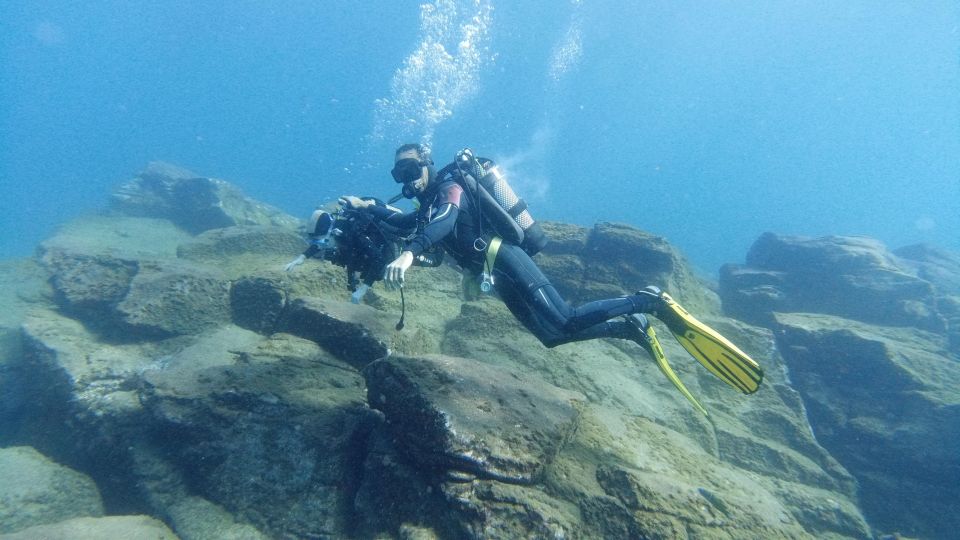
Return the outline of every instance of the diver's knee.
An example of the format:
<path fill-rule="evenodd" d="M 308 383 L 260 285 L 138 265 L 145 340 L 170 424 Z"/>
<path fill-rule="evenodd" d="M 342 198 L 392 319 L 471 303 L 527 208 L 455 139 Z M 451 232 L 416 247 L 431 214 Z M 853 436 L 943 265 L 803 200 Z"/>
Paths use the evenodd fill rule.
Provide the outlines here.
<path fill-rule="evenodd" d="M 552 334 L 539 333 L 535 335 L 544 347 L 549 348 L 553 348 L 566 342 L 564 336 Z"/>

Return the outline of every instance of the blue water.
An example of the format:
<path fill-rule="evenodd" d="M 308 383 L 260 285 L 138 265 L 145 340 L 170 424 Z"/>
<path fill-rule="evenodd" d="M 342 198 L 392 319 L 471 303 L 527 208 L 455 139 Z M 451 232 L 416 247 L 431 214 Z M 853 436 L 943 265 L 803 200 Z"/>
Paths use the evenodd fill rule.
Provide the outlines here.
<path fill-rule="evenodd" d="M 664 236 L 709 275 L 725 262 L 741 262 L 752 241 L 763 231 L 802 235 L 865 234 L 895 247 L 921 241 L 960 251 L 960 4 L 954 0 L 755 2 L 470 1 L 404 2 L 333 1 L 259 2 L 3 2 L 0 8 L 0 258 L 26 255 L 61 222 L 103 206 L 112 188 L 157 159 L 234 182 L 252 196 L 304 217 L 317 204 L 347 192 L 387 197 L 396 191 L 388 173 L 394 146 L 413 140 L 430 141 L 440 162 L 465 145 L 503 163 L 536 217 L 590 225 L 599 220 L 623 221 Z"/>

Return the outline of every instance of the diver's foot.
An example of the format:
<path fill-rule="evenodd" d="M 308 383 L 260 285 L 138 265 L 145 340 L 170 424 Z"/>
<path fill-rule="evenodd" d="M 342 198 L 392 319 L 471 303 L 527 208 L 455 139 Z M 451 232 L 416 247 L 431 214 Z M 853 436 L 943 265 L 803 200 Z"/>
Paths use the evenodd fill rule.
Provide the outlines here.
<path fill-rule="evenodd" d="M 658 287 L 651 285 L 636 292 L 634 296 L 642 306 L 641 312 L 652 315 L 664 323 L 673 334 L 683 334 L 687 328 L 685 317 L 679 314 L 690 316 L 675 301 L 670 295 Z"/>
<path fill-rule="evenodd" d="M 664 298 L 665 294 L 660 288 L 650 285 L 634 293 L 631 298 L 634 304 L 634 308 L 639 312 L 652 314 L 659 317 L 658 313 L 662 312 L 665 304 Z"/>
<path fill-rule="evenodd" d="M 639 313 L 623 316 L 628 324 L 634 331 L 631 339 L 647 351 L 652 358 L 657 358 L 653 349 L 652 340 L 650 334 L 650 323 L 646 316 Z"/>

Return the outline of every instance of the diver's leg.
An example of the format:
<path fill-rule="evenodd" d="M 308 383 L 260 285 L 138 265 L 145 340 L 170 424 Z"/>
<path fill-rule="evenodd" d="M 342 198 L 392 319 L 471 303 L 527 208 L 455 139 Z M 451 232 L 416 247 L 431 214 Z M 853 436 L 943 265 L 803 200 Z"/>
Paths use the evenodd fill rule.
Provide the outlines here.
<path fill-rule="evenodd" d="M 624 319 L 617 319 L 603 322 L 586 328 L 577 332 L 569 333 L 558 332 L 547 346 L 552 347 L 563 344 L 600 338 L 616 338 L 637 341 L 642 338 L 635 326 Z"/>
<path fill-rule="evenodd" d="M 528 282 L 516 280 L 517 273 L 511 272 L 503 272 L 499 269 L 494 269 L 496 294 L 520 323 L 546 346 L 551 347 L 563 341 L 564 334 L 557 322 L 567 320 L 561 315 L 553 312 L 556 308 L 552 306 L 546 307 L 532 304 L 528 299 L 530 295 Z"/>
<path fill-rule="evenodd" d="M 637 333 L 630 322 L 609 320 L 615 318 L 648 310 L 653 302 L 659 301 L 658 297 L 638 294 L 590 302 L 576 308 L 571 308 L 528 255 L 516 246 L 502 245 L 494 267 L 495 282 L 497 290 L 511 312 L 548 347 L 568 342 L 603 337 L 634 339 Z"/>
<path fill-rule="evenodd" d="M 614 318 L 639 313 L 647 313 L 657 308 L 661 302 L 660 297 L 638 293 L 635 294 L 589 302 L 568 310 L 566 314 L 566 322 L 561 326 L 566 333 L 574 334 Z M 541 296 L 545 296 L 553 302 L 566 304 L 552 285 L 548 283 L 542 290 Z"/>

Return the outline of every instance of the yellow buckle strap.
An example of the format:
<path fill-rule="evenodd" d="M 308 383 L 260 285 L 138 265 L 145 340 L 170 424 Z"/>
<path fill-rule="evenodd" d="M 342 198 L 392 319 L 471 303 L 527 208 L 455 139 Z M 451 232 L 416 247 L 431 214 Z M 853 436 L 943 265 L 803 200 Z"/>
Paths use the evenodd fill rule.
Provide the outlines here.
<path fill-rule="evenodd" d="M 486 255 L 485 259 L 486 265 L 486 271 L 492 273 L 498 252 L 502 242 L 502 238 L 498 236 L 494 236 L 491 240 L 486 250 Z"/>

